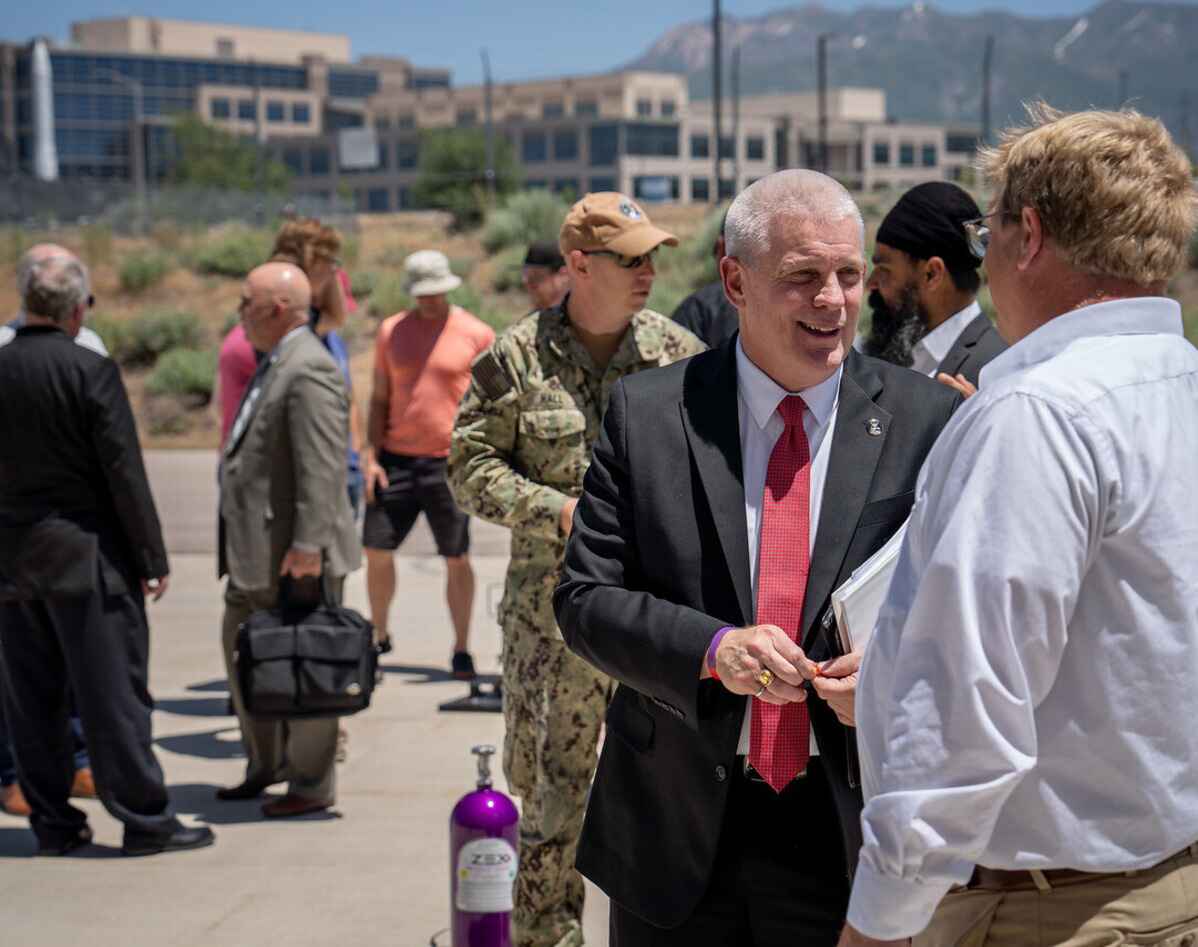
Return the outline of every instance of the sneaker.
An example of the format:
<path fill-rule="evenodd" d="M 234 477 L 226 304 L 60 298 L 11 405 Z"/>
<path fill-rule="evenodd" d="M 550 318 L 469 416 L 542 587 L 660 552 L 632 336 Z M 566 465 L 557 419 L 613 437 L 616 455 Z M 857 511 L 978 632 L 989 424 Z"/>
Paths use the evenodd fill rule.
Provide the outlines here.
<path fill-rule="evenodd" d="M 453 678 L 458 680 L 471 681 L 477 677 L 471 654 L 467 651 L 455 651 L 452 656 L 451 669 Z"/>
<path fill-rule="evenodd" d="M 390 635 L 384 635 L 377 641 L 376 645 L 380 654 L 388 654 L 392 652 L 393 646 Z"/>

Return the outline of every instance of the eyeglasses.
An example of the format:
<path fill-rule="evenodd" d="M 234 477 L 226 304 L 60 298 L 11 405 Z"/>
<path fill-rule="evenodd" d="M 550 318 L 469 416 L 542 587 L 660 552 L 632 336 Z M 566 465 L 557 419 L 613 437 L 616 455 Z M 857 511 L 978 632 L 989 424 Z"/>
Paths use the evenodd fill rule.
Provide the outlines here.
<path fill-rule="evenodd" d="M 994 211 L 980 217 L 964 221 L 963 226 L 970 251 L 979 262 L 985 258 L 991 238 L 991 228 L 984 222 L 989 218 L 997 216 L 1008 216 L 1001 211 Z"/>
<path fill-rule="evenodd" d="M 657 252 L 657 247 L 647 253 L 632 257 L 623 256 L 612 251 L 581 251 L 586 255 L 601 255 L 613 258 L 618 266 L 625 269 L 636 269 L 647 263 L 653 263 Z"/>

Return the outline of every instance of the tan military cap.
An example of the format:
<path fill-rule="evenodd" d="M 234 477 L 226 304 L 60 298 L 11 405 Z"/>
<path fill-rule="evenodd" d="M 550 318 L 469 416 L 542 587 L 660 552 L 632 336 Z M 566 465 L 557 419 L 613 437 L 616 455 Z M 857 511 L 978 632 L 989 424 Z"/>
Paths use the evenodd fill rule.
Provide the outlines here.
<path fill-rule="evenodd" d="M 648 217 L 638 204 L 626 196 L 616 192 L 599 192 L 588 194 L 575 203 L 567 215 L 560 232 L 559 243 L 563 256 L 574 250 L 587 251 L 605 250 L 627 257 L 634 257 L 645 254 L 661 245 L 678 246 L 678 239 L 673 235 L 652 225 Z"/>

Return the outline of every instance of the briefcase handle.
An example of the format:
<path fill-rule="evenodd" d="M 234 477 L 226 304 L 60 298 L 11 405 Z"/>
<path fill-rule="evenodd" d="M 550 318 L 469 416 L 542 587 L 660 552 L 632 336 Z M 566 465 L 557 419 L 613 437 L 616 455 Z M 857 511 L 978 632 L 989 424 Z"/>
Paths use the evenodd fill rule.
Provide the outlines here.
<path fill-rule="evenodd" d="M 280 577 L 278 589 L 278 608 L 313 608 L 321 605 L 327 608 L 336 607 L 331 592 L 327 564 L 322 560 L 322 571 L 319 578 L 311 577 L 296 579 L 287 573 Z"/>

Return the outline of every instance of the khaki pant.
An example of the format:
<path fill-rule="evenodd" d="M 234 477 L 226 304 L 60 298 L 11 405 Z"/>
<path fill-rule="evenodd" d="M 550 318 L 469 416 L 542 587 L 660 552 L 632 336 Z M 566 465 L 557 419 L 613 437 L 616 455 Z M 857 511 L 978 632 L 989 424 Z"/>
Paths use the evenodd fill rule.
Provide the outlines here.
<path fill-rule="evenodd" d="M 515 947 L 575 947 L 582 944 L 583 879 L 573 866 L 588 795 L 597 762 L 597 745 L 611 687 L 609 679 L 569 651 L 562 641 L 543 636 L 513 635 L 509 631 L 504 644 L 504 774 L 521 803 L 518 873 L 514 891 L 513 936 Z"/>
<path fill-rule="evenodd" d="M 250 782 L 273 783 L 289 779 L 288 794 L 310 799 L 331 800 L 335 798 L 335 761 L 338 721 L 334 718 L 288 721 L 263 721 L 252 718 L 246 712 L 233 660 L 239 626 L 253 611 L 275 607 L 278 592 L 271 590 L 244 590 L 236 588 L 230 580 L 225 591 L 225 608 L 222 625 L 222 642 L 231 697 L 240 724 L 247 761 L 245 781 Z M 344 579 L 330 580 L 330 591 L 335 600 L 340 601 Z"/>
<path fill-rule="evenodd" d="M 1029 879 L 1028 884 L 1004 889 L 977 887 L 953 890 L 942 900 L 928 928 L 913 940 L 913 947 L 1117 947 L 1121 945 L 1155 945 L 1159 947 L 1198 947 L 1198 850 L 1198 845 L 1154 867 L 1139 872 L 1083 876 L 1062 881 L 1049 880 L 1049 889 L 1041 890 Z"/>

